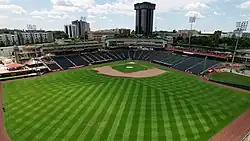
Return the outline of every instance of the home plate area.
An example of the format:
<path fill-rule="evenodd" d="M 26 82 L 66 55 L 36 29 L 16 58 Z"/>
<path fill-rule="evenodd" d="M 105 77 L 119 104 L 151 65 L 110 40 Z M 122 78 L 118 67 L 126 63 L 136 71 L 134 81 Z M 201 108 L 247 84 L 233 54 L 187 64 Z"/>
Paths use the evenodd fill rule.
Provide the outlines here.
<path fill-rule="evenodd" d="M 126 66 L 127 69 L 131 69 L 135 67 L 132 66 Z"/>

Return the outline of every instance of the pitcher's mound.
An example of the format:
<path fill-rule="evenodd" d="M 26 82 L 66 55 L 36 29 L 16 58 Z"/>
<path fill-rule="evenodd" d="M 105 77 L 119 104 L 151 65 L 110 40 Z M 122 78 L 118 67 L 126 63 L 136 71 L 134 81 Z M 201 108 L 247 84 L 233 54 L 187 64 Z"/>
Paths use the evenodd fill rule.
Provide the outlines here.
<path fill-rule="evenodd" d="M 137 64 L 134 62 L 129 62 L 126 64 Z"/>
<path fill-rule="evenodd" d="M 159 69 L 155 68 L 151 68 L 146 70 L 129 73 L 126 73 L 118 71 L 109 66 L 103 66 L 105 67 L 94 68 L 95 71 L 97 71 L 102 74 L 110 76 L 123 77 L 140 78 L 151 77 L 155 76 L 160 75 L 166 72 L 166 71 Z"/>

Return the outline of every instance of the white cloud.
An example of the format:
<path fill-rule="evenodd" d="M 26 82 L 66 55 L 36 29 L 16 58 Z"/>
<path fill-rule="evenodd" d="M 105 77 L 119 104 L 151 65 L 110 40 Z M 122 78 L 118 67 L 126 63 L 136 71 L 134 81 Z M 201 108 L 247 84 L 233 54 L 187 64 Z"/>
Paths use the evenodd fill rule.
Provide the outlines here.
<path fill-rule="evenodd" d="M 5 5 L 0 5 L 0 12 L 4 13 L 9 11 L 16 14 L 26 14 L 27 13 L 26 10 L 25 10 L 20 6 L 12 4 L 3 4 Z"/>
<path fill-rule="evenodd" d="M 1 15 L 0 14 L 0 19 L 7 19 L 8 17 L 9 16 Z"/>
<path fill-rule="evenodd" d="M 239 15 L 242 17 L 246 17 L 248 15 L 244 14 Z"/>
<path fill-rule="evenodd" d="M 79 8 L 74 6 L 61 6 L 55 5 L 52 7 L 53 11 L 62 12 L 81 12 L 83 11 Z"/>
<path fill-rule="evenodd" d="M 164 20 L 164 19 L 160 17 L 156 17 L 156 20 Z"/>
<path fill-rule="evenodd" d="M 96 23 L 96 21 L 95 20 L 91 20 L 87 22 L 91 23 L 89 24 Z"/>
<path fill-rule="evenodd" d="M 195 10 L 206 9 L 210 8 L 210 7 L 203 3 L 197 2 L 196 3 L 192 3 L 185 6 L 184 7 L 185 10 Z"/>
<path fill-rule="evenodd" d="M 25 14 L 27 13 L 25 9 L 20 6 L 9 3 L 9 0 L 0 0 L 0 13 L 4 13 L 6 14 L 10 13 L 19 14 Z"/>
<path fill-rule="evenodd" d="M 66 15 L 48 15 L 49 18 L 60 19 L 64 19 L 69 17 L 69 16 L 65 14 Z"/>
<path fill-rule="evenodd" d="M 200 18 L 204 18 L 204 17 L 200 12 L 194 11 L 188 11 L 185 15 L 185 16 L 192 17 Z"/>
<path fill-rule="evenodd" d="M 214 11 L 213 14 L 217 16 L 225 15 L 225 13 L 220 13 L 216 11 Z"/>
<path fill-rule="evenodd" d="M 87 11 L 88 13 L 97 14 L 104 14 L 115 13 L 129 15 L 134 15 L 134 6 L 133 6 L 135 3 L 145 1 L 143 0 L 117 0 L 114 2 L 103 4 L 96 4 L 90 7 Z M 198 7 L 206 7 L 205 4 L 209 3 L 217 0 L 175 0 L 173 3 L 173 0 L 148 0 L 148 1 L 156 4 L 156 13 L 161 13 L 176 9 L 180 9 L 190 4 L 190 3 L 194 3 L 195 6 L 190 5 L 192 6 L 189 8 L 197 6 Z"/>
<path fill-rule="evenodd" d="M 105 16 L 102 16 L 99 18 L 103 20 L 106 19 L 108 18 Z"/>
<path fill-rule="evenodd" d="M 87 8 L 93 5 L 94 4 L 94 0 L 51 0 L 52 5 L 52 9 L 53 11 L 64 12 L 81 12 L 83 8 Z"/>
<path fill-rule="evenodd" d="M 5 4 L 9 2 L 8 0 L 0 0 L 0 4 Z"/>
<path fill-rule="evenodd" d="M 34 16 L 39 15 L 45 15 L 49 13 L 46 9 L 42 10 L 35 10 L 30 12 L 30 15 L 36 15 Z"/>
<path fill-rule="evenodd" d="M 120 14 L 133 15 L 134 13 L 133 9 L 133 5 L 126 3 L 120 2 L 116 2 L 118 3 L 114 3 L 110 4 L 108 3 L 101 5 L 97 5 L 90 7 L 87 11 L 88 13 L 97 14 L 106 14 L 113 13 Z"/>
<path fill-rule="evenodd" d="M 64 12 L 50 11 L 49 11 L 45 9 L 41 10 L 35 10 L 31 12 L 30 11 L 30 15 L 35 16 L 39 16 L 44 18 L 45 16 L 49 18 L 60 19 L 64 19 L 70 17 Z"/>
<path fill-rule="evenodd" d="M 41 16 L 31 16 L 34 18 L 39 19 L 43 19 L 41 20 L 45 19 Z"/>
<path fill-rule="evenodd" d="M 51 0 L 51 2 L 53 5 L 66 6 L 73 6 L 78 7 L 87 8 L 92 5 L 94 4 L 94 0 Z"/>
<path fill-rule="evenodd" d="M 95 18 L 97 16 L 92 15 L 88 15 L 87 18 Z"/>
<path fill-rule="evenodd" d="M 249 0 L 245 2 L 240 4 L 240 8 L 245 9 L 246 9 L 250 8 L 250 0 Z"/>

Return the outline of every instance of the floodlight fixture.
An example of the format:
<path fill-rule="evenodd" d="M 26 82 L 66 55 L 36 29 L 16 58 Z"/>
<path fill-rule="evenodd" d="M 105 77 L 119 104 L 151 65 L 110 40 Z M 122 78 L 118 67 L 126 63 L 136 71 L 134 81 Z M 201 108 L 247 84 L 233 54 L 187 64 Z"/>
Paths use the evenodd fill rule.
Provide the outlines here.
<path fill-rule="evenodd" d="M 236 30 L 242 32 L 242 31 L 246 31 L 248 26 L 248 21 L 244 21 L 240 22 L 236 22 Z"/>
<path fill-rule="evenodd" d="M 248 26 L 248 21 L 242 21 L 240 22 L 236 22 L 236 30 L 239 34 L 239 36 L 237 36 L 236 44 L 234 50 L 231 64 L 231 68 L 230 72 L 232 72 L 233 68 L 234 61 L 236 53 L 237 47 L 238 47 L 239 39 L 241 36 L 243 31 L 246 31 Z"/>
<path fill-rule="evenodd" d="M 190 18 L 189 16 L 189 22 L 191 26 L 190 28 L 189 35 L 189 46 L 191 49 L 191 43 L 192 29 L 193 23 L 195 23 L 196 19 L 196 17 L 195 16 L 191 16 Z"/>
<path fill-rule="evenodd" d="M 195 23 L 196 19 L 196 17 L 194 15 L 193 17 L 189 17 L 189 23 L 192 23 L 190 24 Z"/>

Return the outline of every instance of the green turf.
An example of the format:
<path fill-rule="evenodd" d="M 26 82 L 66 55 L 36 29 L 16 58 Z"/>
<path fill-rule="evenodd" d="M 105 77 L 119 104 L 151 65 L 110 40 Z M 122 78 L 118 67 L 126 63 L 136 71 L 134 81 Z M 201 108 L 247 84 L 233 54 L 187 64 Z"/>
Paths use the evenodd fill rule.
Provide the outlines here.
<path fill-rule="evenodd" d="M 250 107 L 250 94 L 236 91 L 200 81 L 199 77 L 188 75 L 175 71 L 169 70 L 164 74 L 156 77 L 135 79 L 136 78 L 119 78 L 104 76 L 93 71 L 88 68 L 55 73 L 46 75 L 39 78 L 33 78 L 4 83 L 4 104 L 6 109 L 5 116 L 5 125 L 8 133 L 13 141 L 59 141 L 63 140 L 68 141 L 143 141 L 206 141 L 218 131 L 248 108 Z M 152 64 L 142 63 L 145 65 L 158 67 L 162 69 L 167 68 Z"/>
<path fill-rule="evenodd" d="M 130 64 L 124 63 L 126 64 L 121 64 L 113 65 L 112 68 L 121 72 L 129 73 L 134 72 L 146 70 L 149 68 L 147 65 L 140 64 L 136 63 L 134 64 Z M 127 68 L 130 67 L 132 68 Z"/>
<path fill-rule="evenodd" d="M 236 74 L 228 72 L 218 73 L 214 72 L 216 73 L 212 73 L 212 75 L 208 77 L 211 78 L 213 80 L 215 80 L 219 81 L 232 83 L 237 84 L 243 85 L 250 86 L 250 77 Z"/>

